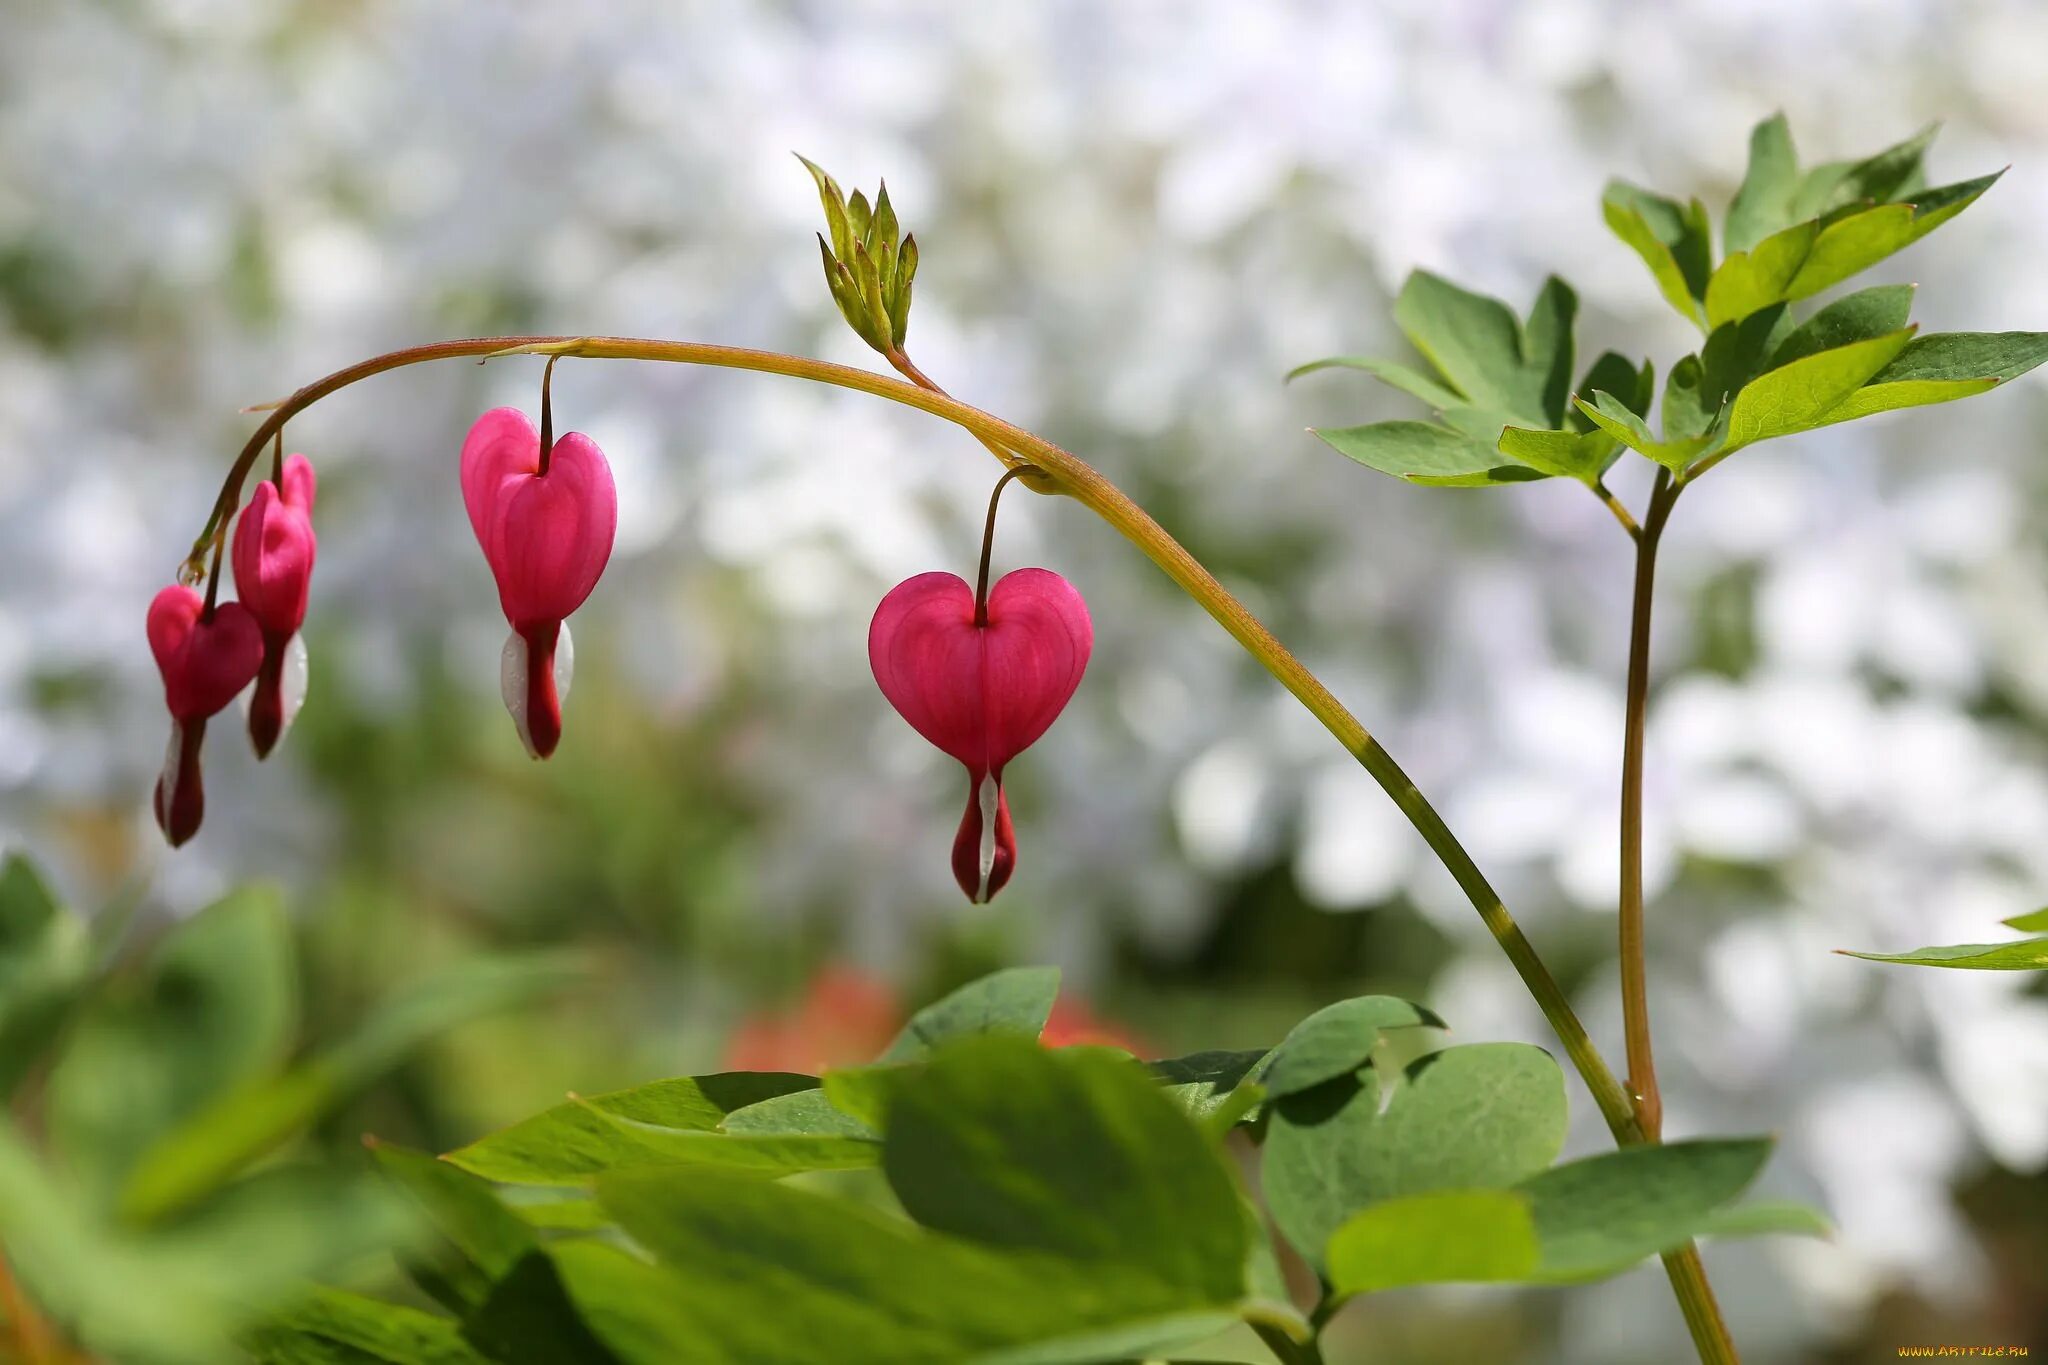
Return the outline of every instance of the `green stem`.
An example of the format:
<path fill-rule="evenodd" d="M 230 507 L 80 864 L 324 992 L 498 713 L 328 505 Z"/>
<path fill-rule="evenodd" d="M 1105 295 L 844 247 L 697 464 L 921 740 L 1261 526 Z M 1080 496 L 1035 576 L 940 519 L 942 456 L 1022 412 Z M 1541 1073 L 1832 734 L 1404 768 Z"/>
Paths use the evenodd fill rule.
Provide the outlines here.
<path fill-rule="evenodd" d="M 891 356 L 891 362 L 923 383 L 909 383 L 858 368 L 773 352 L 699 343 L 604 337 L 515 336 L 434 343 L 373 357 L 308 384 L 271 408 L 230 471 L 194 555 L 201 554 L 221 517 L 238 503 L 243 480 L 266 442 L 293 416 L 334 392 L 380 373 L 433 360 L 521 353 L 694 364 L 785 375 L 867 393 L 939 416 L 972 432 L 1006 467 L 1028 462 L 1041 472 L 1026 482 L 1075 498 L 1141 550 L 1313 714 L 1384 789 L 1457 882 L 1541 1009 L 1619 1143 L 1643 1142 L 1633 1104 L 1602 1058 L 1563 992 L 1483 874 L 1425 797 L 1387 751 L 1311 672 L 1192 556 L 1110 481 L 1065 449 L 940 392 L 905 357 Z M 1679 1298 L 1712 1306 L 1696 1257 L 1687 1264 L 1682 1253 L 1666 1258 L 1675 1284 L 1686 1282 Z M 1733 1361 L 1732 1351 L 1709 1355 L 1702 1349 L 1703 1361 Z"/>
<path fill-rule="evenodd" d="M 1255 1332 L 1282 1365 L 1325 1365 L 1318 1341 L 1296 1342 L 1277 1326 L 1256 1322 L 1251 1324 Z"/>
<path fill-rule="evenodd" d="M 1643 846 L 1643 770 L 1656 558 L 1662 535 L 1682 486 L 1660 467 L 1636 542 L 1623 756 L 1620 841 L 1621 857 L 1618 915 L 1619 960 L 1629 1087 L 1644 1140 L 1661 1142 L 1663 1109 L 1654 1060 L 1647 985 L 1642 864 Z M 1662 1257 L 1667 1274 L 1701 1360 L 1712 1365 L 1735 1365 L 1738 1357 L 1695 1246 L 1689 1244 Z"/>
<path fill-rule="evenodd" d="M 1661 1137 L 1662 1106 L 1652 1047 L 1645 962 L 1643 883 L 1643 772 L 1650 644 L 1653 610 L 1656 557 L 1661 535 L 1677 496 L 1669 471 L 1660 467 L 1637 544 L 1626 689 L 1626 708 L 1621 793 L 1619 915 L 1619 954 L 1629 1087 L 1644 1137 L 1653 1142 Z"/>

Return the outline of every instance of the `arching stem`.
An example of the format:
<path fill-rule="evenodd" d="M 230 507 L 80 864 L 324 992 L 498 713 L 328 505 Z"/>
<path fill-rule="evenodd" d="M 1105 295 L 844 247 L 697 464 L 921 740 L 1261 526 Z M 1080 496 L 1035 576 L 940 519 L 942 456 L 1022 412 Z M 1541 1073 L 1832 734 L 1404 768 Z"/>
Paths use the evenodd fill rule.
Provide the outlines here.
<path fill-rule="evenodd" d="M 844 365 L 780 353 L 702 343 L 609 337 L 514 336 L 446 341 L 372 357 L 306 385 L 270 409 L 229 472 L 195 554 L 239 497 L 241 484 L 264 445 L 289 418 L 340 389 L 389 370 L 440 359 L 525 354 L 692 364 L 786 375 L 876 395 L 951 421 L 972 433 L 1007 466 L 1021 462 L 1036 466 L 1046 489 L 1072 496 L 1136 546 L 1206 611 L 1355 757 L 1408 819 L 1463 891 L 1541 1009 L 1619 1144 L 1644 1142 L 1631 1097 L 1610 1070 L 1556 981 L 1469 854 L 1402 768 L 1340 701 L 1183 547 L 1114 484 L 1060 446 L 944 394 L 920 374 L 923 386 Z M 1689 1248 L 1664 1259 L 1704 1363 L 1719 1365 L 1736 1360 L 1696 1255 Z M 915 374 L 907 358 L 890 357 L 899 368 Z"/>

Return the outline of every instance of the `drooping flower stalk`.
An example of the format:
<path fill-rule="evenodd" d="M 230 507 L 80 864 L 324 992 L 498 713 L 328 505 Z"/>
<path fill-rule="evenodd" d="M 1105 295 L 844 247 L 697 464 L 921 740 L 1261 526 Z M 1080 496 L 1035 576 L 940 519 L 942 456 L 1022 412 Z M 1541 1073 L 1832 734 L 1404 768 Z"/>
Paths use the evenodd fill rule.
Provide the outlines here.
<path fill-rule="evenodd" d="M 1016 842 L 1003 781 L 1004 766 L 1049 729 L 1079 684 L 1092 647 L 1092 624 L 1080 593 L 1060 575 L 1042 568 L 1018 569 L 989 588 L 988 575 L 996 512 L 1003 487 L 1022 470 L 1005 472 L 991 497 L 977 584 L 972 590 L 957 576 L 940 570 L 914 576 L 886 594 L 870 625 L 870 665 L 885 697 L 923 737 L 967 767 L 970 793 L 950 858 L 956 880 L 972 903 L 986 903 L 1008 883 L 1016 864 Z"/>
<path fill-rule="evenodd" d="M 258 758 L 266 757 L 303 703 L 307 681 L 307 657 L 300 631 L 307 612 L 309 587 L 317 546 L 311 520 L 317 482 L 310 462 L 301 453 L 283 457 L 279 433 L 272 478 L 259 483 L 248 507 L 241 513 L 234 533 L 232 567 L 239 598 L 256 620 L 262 632 L 263 658 L 250 703 L 249 733 Z"/>
<path fill-rule="evenodd" d="M 573 676 L 573 643 L 565 621 L 588 597 L 608 562 L 616 531 L 618 496 L 603 452 L 586 436 L 572 431 L 554 440 L 551 401 L 552 356 L 543 376 L 540 432 L 518 408 L 498 408 L 481 416 L 468 433 L 461 455 L 460 477 L 469 520 L 495 577 L 503 610 L 512 630 L 501 659 L 501 690 L 524 747 L 536 760 L 551 756 L 562 734 L 561 708 Z"/>

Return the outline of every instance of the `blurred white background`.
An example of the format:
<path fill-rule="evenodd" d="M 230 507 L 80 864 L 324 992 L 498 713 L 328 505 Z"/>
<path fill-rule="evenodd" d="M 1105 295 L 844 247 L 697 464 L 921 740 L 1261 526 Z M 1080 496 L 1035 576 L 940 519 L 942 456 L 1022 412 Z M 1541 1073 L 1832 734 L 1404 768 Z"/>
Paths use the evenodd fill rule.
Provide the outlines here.
<path fill-rule="evenodd" d="M 1877 275 L 1921 283 L 1917 320 L 1940 331 L 2048 328 L 2048 10 L 2027 0 L 1752 0 L 1047 5 L 636 3 L 571 6 L 193 0 L 137 5 L 11 0 L 0 35 L 0 843 L 26 842 L 82 890 L 137 877 L 168 904 L 193 906 L 253 868 L 316 883 L 346 857 L 329 791 L 290 746 L 264 771 L 216 739 L 207 834 L 175 859 L 156 849 L 143 800 L 163 739 L 141 612 L 190 544 L 257 403 L 373 352 L 446 336 L 525 330 L 683 336 L 878 363 L 831 313 L 812 240 L 819 209 L 792 149 L 893 200 L 923 249 L 910 351 L 954 393 L 1074 448 L 1149 506 L 1315 666 L 1436 799 L 1542 948 L 1579 953 L 1582 1009 L 1619 1054 L 1610 932 L 1629 546 L 1594 500 L 1556 482 L 1491 492 L 1414 489 L 1348 464 L 1302 428 L 1419 414 L 1359 375 L 1280 376 L 1328 352 L 1404 354 L 1388 318 L 1391 290 L 1422 265 L 1524 306 L 1550 270 L 1581 289 L 1580 356 L 1612 346 L 1668 364 L 1696 343 L 1598 216 L 1610 173 L 1721 208 L 1741 173 L 1749 125 L 1783 108 L 1808 162 L 1867 153 L 1939 118 L 1936 182 L 2013 167 L 1982 203 Z M 1773 1191 L 1818 1202 L 1840 1225 L 1833 1243 L 1742 1243 L 1708 1256 L 1750 1361 L 1821 1359 L 1894 1293 L 1988 1314 L 2002 1277 L 1950 1192 L 1991 1168 L 2028 1176 L 2048 1162 L 2048 1000 L 2017 976 L 1882 969 L 1828 952 L 1996 938 L 1996 920 L 2048 901 L 2048 489 L 2039 376 L 1971 402 L 1841 427 L 1742 453 L 1685 500 L 1666 545 L 1649 759 L 1652 977 L 1673 1133 L 1778 1132 Z M 829 899 L 849 956 L 887 966 L 945 922 L 1000 914 L 1024 954 L 1106 981 L 1121 943 L 1169 961 L 1207 941 L 1231 888 L 1275 868 L 1318 914 L 1416 916 L 1449 944 L 1426 995 L 1466 1040 L 1547 1036 L 1479 922 L 1371 781 L 1149 565 L 1078 508 L 1012 495 L 996 563 L 1057 566 L 1087 593 L 1099 632 L 1095 667 L 1064 721 L 1011 772 L 1025 869 L 992 912 L 957 906 L 943 857 L 962 796 L 957 773 L 881 706 L 863 658 L 867 614 L 892 581 L 937 566 L 968 574 L 993 465 L 962 433 L 883 403 L 754 375 L 565 361 L 555 379 L 558 424 L 590 432 L 613 458 L 623 502 L 617 557 L 578 625 L 580 662 L 679 727 L 744 680 L 760 705 L 738 743 L 756 823 L 731 900 L 756 925 L 792 924 Z M 453 460 L 469 419 L 496 402 L 536 403 L 537 364 L 418 367 L 331 398 L 289 428 L 323 472 L 311 707 L 417 710 L 422 651 L 465 684 L 496 752 L 513 743 L 493 695 L 502 621 L 459 509 Z M 1555 1341 L 1529 1355 L 1581 1365 L 1682 1359 L 1678 1322 L 1654 1270 L 1558 1297 Z M 1417 1315 L 1460 1313 L 1480 1296 L 1415 1295 L 1358 1310 L 1361 1353 Z M 420 880 L 459 893 L 502 849 L 439 848 L 422 830 Z M 1601 1139 L 1575 1082 L 1583 1148 Z M 578 693 L 565 748 L 597 703 Z"/>

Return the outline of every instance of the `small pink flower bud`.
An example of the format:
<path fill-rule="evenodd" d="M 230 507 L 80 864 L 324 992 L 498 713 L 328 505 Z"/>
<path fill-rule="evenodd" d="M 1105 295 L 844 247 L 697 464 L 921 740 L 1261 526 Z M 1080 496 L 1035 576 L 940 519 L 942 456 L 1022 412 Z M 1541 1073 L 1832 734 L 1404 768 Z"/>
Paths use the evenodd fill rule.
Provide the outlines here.
<path fill-rule="evenodd" d="M 154 816 L 174 848 L 190 839 L 202 821 L 205 805 L 199 753 L 207 720 L 229 704 L 256 676 L 263 662 L 263 634 L 254 616 L 240 602 L 219 603 L 209 619 L 204 619 L 204 597 L 192 588 L 174 584 L 163 589 L 152 602 L 147 615 L 147 637 L 164 682 L 166 703 L 173 723 L 167 758 L 153 795 Z"/>
<path fill-rule="evenodd" d="M 461 483 L 470 521 L 495 577 L 504 613 L 512 628 L 500 672 L 507 708 L 529 753 L 537 759 L 551 755 L 561 735 L 561 705 L 569 683 L 571 651 L 565 619 L 585 602 L 607 564 L 616 531 L 618 497 L 603 452 L 586 436 L 570 431 L 555 441 L 543 470 L 538 432 L 520 410 L 508 407 L 485 413 L 470 430 L 461 453 Z"/>
<path fill-rule="evenodd" d="M 868 634 L 871 668 L 885 696 L 920 735 L 967 767 L 970 783 L 967 806 L 951 855 L 956 880 L 972 902 L 985 903 L 1004 887 L 1015 867 L 1016 846 L 1003 785 L 1003 767 L 1044 733 L 1072 696 L 1086 667 L 1092 645 L 1092 625 L 1082 596 L 1062 576 L 1041 568 L 1025 568 L 1002 577 L 988 595 L 984 622 L 978 624 L 974 591 L 954 574 L 933 571 L 910 578 L 884 596 Z"/>
<path fill-rule="evenodd" d="M 262 629 L 264 654 L 249 710 L 249 733 L 259 758 L 266 756 L 289 725 L 305 696 L 306 654 L 298 634 L 304 621 L 317 544 L 311 521 L 317 481 L 307 457 L 294 453 L 283 462 L 282 487 L 268 479 L 259 483 L 235 530 L 231 559 L 238 595 Z"/>

